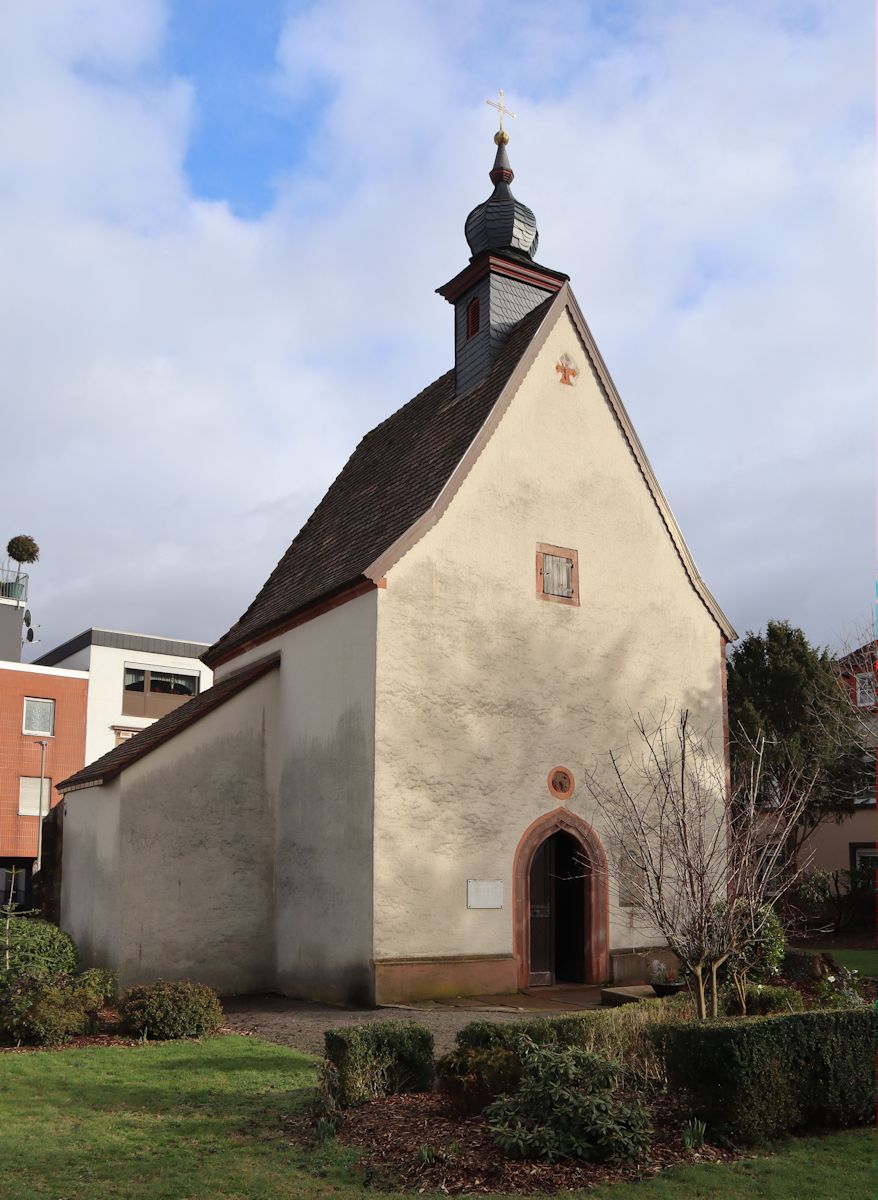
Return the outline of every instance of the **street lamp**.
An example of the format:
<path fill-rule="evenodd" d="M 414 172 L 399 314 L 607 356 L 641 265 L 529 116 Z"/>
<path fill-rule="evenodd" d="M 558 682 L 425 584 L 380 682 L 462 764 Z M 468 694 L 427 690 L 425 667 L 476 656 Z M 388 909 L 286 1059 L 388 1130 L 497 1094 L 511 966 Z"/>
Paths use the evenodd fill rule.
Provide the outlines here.
<path fill-rule="evenodd" d="M 43 797 L 45 773 L 45 762 L 46 750 L 48 745 L 48 741 L 39 739 L 34 742 L 41 747 L 40 781 L 38 811 L 39 816 L 38 833 L 38 841 L 36 865 L 37 873 L 41 868 L 42 847 L 43 831 Z"/>

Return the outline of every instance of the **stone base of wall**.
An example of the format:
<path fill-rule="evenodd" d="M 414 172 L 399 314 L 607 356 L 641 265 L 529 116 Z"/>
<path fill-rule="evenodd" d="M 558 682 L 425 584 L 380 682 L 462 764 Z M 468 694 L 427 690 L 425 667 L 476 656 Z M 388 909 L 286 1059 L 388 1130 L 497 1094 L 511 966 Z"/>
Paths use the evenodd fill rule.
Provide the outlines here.
<path fill-rule="evenodd" d="M 374 961 L 375 993 L 375 1004 L 405 1003 L 418 1000 L 511 993 L 518 990 L 516 961 L 513 955 L 480 956 L 449 956 L 445 957 L 380 959 Z"/>

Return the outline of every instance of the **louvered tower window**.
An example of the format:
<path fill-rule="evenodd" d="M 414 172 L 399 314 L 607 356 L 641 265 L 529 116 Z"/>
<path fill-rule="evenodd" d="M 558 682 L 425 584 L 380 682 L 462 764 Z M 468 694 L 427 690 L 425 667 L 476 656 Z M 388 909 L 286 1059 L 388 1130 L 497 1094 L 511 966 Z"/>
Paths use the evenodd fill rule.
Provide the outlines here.
<path fill-rule="evenodd" d="M 466 311 L 466 335 L 468 340 L 475 336 L 479 332 L 480 324 L 480 299 L 477 297 L 471 300 L 468 305 Z"/>

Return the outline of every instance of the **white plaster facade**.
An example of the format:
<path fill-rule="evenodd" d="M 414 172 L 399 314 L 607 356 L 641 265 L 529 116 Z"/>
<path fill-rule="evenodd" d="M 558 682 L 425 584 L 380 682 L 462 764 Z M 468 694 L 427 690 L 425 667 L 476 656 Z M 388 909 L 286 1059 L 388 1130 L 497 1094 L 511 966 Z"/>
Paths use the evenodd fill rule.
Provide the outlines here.
<path fill-rule="evenodd" d="M 76 940 L 84 965 L 103 965 L 118 970 L 121 988 L 160 977 L 206 980 L 225 993 L 268 989 L 274 980 L 272 912 L 274 793 L 267 771 L 276 734 L 277 672 L 271 672 L 213 712 L 210 719 L 192 725 L 107 784 L 69 793 L 64 799 L 61 924 Z"/>
<path fill-rule="evenodd" d="M 387 588 L 378 593 L 375 803 L 375 957 L 512 953 L 512 865 L 516 846 L 532 820 L 559 805 L 547 788 L 547 773 L 561 763 L 577 778 L 629 738 L 632 712 L 660 713 L 666 705 L 690 708 L 695 726 L 713 732 L 721 755 L 723 727 L 721 635 L 716 623 L 688 579 L 661 516 L 586 359 L 570 316 L 563 312 L 485 447 L 441 518 L 387 574 Z M 539 601 L 535 596 L 535 549 L 540 542 L 575 549 L 579 555 L 580 606 Z M 632 925 L 611 882 L 611 949 L 649 943 L 655 936 Z M 468 910 L 466 879 L 504 879 L 503 910 Z M 580 788 L 568 805 L 593 825 L 610 855 L 601 820 Z M 561 386 L 554 366 L 566 352 L 581 369 L 573 387 Z"/>

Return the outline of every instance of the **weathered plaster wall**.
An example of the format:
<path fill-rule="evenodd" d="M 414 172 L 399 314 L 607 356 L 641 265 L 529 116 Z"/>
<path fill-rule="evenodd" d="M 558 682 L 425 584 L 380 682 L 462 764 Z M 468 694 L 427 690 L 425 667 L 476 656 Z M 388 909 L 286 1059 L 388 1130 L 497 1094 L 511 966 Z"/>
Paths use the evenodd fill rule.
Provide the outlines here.
<path fill-rule="evenodd" d="M 581 781 L 584 768 L 625 743 L 631 730 L 630 710 L 660 712 L 665 704 L 688 706 L 701 729 L 711 728 L 722 745 L 720 631 L 693 589 L 632 455 L 590 369 L 572 322 L 563 313 L 494 434 L 440 521 L 388 573 L 386 590 L 378 593 L 375 804 L 375 958 L 512 953 L 512 866 L 516 845 L 531 822 L 560 803 L 547 792 L 547 772 L 562 763 Z M 581 607 L 539 601 L 535 595 L 535 553 L 538 542 L 573 548 L 579 552 Z M 618 902 L 618 880 L 610 879 L 611 947 L 652 941 L 651 931 L 636 928 Z M 505 904 L 501 910 L 467 910 L 466 879 L 503 879 Z M 568 805 L 594 825 L 612 857 L 601 816 L 580 786 Z M 562 385 L 554 366 L 565 351 L 581 372 L 572 387 Z"/>
<path fill-rule="evenodd" d="M 279 754 L 276 763 L 278 793 L 276 859 L 276 986 L 286 994 L 340 1001 L 370 1001 L 372 996 L 372 812 L 374 739 L 376 591 L 370 592 L 294 629 L 277 639 L 282 655 L 279 703 Z"/>
<path fill-rule="evenodd" d="M 72 936 L 79 949 L 83 965 L 117 969 L 119 964 L 120 869 L 119 844 L 120 783 L 118 779 L 106 785 L 70 793 L 61 801 L 65 805 L 61 891 L 61 927 Z"/>
<path fill-rule="evenodd" d="M 126 770 L 114 788 L 121 788 L 118 814 L 119 936 L 116 963 L 122 987 L 158 978 L 192 978 L 228 993 L 270 988 L 273 983 L 272 899 L 273 802 L 265 766 L 273 738 L 278 678 L 274 670 Z M 91 794 L 87 791 L 68 797 L 69 810 Z M 67 845 L 65 841 L 64 880 L 68 884 Z"/>

